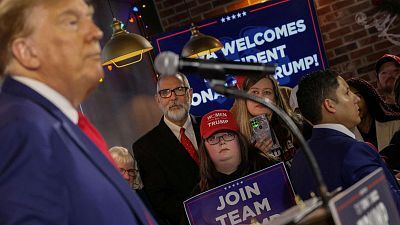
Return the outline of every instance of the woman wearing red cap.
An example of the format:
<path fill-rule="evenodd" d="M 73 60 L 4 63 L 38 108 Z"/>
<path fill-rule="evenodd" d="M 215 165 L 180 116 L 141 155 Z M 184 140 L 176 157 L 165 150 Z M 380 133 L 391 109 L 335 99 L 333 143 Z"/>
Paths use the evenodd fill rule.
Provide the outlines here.
<path fill-rule="evenodd" d="M 239 128 L 231 112 L 227 110 L 215 110 L 203 116 L 200 127 L 200 131 L 202 139 L 199 149 L 200 167 L 200 182 L 195 193 L 202 192 L 221 185 L 249 174 L 263 168 L 265 168 L 275 163 L 274 159 L 261 156 L 259 151 L 250 150 L 247 142 L 243 135 L 239 133 Z"/>

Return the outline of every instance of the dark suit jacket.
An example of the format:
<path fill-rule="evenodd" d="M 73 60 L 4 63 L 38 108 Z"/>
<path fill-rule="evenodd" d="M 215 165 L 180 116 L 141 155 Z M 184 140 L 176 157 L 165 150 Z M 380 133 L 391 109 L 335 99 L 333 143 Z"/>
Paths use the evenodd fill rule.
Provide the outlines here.
<path fill-rule="evenodd" d="M 190 195 L 194 187 L 199 181 L 199 168 L 195 162 L 190 156 L 183 146 L 166 124 L 162 118 L 158 126 L 157 126 L 138 140 L 132 146 L 139 168 L 144 187 L 153 209 L 155 210 L 156 214 L 161 221 L 167 221 L 172 225 L 178 224 L 184 215 L 183 203 Z M 192 117 L 192 122 L 198 144 L 200 143 L 199 125 Z"/>
<path fill-rule="evenodd" d="M 4 225 L 19 224 L 36 224 L 45 225 L 64 224 L 87 225 L 91 224 L 102 225 L 122 225 L 149 224 L 148 221 L 154 221 L 137 196 L 114 167 L 80 129 L 74 124 L 57 108 L 53 104 L 33 90 L 11 78 L 7 78 L 4 82 L 0 96 L 0 135 L 1 139 L 0 150 L 0 224 Z"/>
<path fill-rule="evenodd" d="M 345 189 L 349 187 L 378 168 L 382 168 L 390 185 L 395 201 L 398 207 L 400 202 L 400 192 L 399 187 L 394 177 L 381 159 L 379 154 L 367 144 L 354 139 L 341 132 L 332 129 L 320 128 L 313 128 L 312 135 L 308 142 L 311 149 L 315 156 L 322 173 L 323 178 L 326 183 L 328 190 L 332 191 L 338 187 Z M 294 158 L 291 171 L 291 176 L 295 191 L 304 199 L 310 198 L 310 191 L 316 192 L 314 177 L 311 172 L 310 167 L 304 156 L 304 152 L 301 150 L 297 152 Z"/>
<path fill-rule="evenodd" d="M 383 149 L 379 152 L 384 158 L 390 169 L 392 170 L 393 174 L 397 174 L 400 169 L 400 130 L 399 130 L 397 131 L 396 131 L 391 139 L 390 144 Z"/>

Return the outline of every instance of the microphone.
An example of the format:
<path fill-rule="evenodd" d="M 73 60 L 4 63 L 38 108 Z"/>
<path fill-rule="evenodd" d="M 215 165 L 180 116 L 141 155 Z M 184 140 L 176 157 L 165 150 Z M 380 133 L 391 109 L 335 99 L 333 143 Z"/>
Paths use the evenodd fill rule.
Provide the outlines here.
<path fill-rule="evenodd" d="M 223 61 L 207 60 L 199 59 L 181 58 L 176 54 L 170 51 L 166 51 L 160 53 L 155 59 L 155 70 L 161 75 L 172 75 L 178 72 L 195 73 L 199 73 L 207 78 L 216 79 L 225 79 L 225 74 L 238 75 L 244 75 L 249 76 L 253 75 L 274 74 L 275 72 L 275 65 L 270 65 L 262 63 L 249 63 L 230 61 Z"/>

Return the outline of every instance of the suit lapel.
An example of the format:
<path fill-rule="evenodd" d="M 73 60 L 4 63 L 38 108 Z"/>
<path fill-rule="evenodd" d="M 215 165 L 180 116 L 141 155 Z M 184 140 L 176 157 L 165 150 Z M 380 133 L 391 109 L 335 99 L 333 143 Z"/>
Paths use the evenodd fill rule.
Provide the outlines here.
<path fill-rule="evenodd" d="M 185 150 L 184 149 L 183 147 L 172 131 L 170 129 L 165 123 L 163 119 L 163 117 L 158 125 L 159 127 L 161 137 L 160 140 L 164 142 L 168 148 L 181 149 Z"/>
<path fill-rule="evenodd" d="M 6 78 L 2 87 L 2 91 L 8 94 L 28 99 L 39 105 L 60 122 L 61 127 L 56 127 L 55 127 L 61 137 L 65 136 L 60 129 L 61 128 L 68 137 L 73 141 L 95 167 L 110 181 L 126 200 L 130 206 L 134 215 L 144 224 L 149 224 L 149 220 L 143 216 L 147 212 L 141 203 L 134 206 L 133 202 L 141 202 L 128 186 L 126 182 L 115 168 L 88 137 L 74 124 L 55 106 L 45 98 L 33 90 L 26 86 L 10 78 Z M 139 212 L 145 212 L 138 215 L 138 208 L 140 208 Z M 149 216 L 150 220 L 151 216 Z"/>
<path fill-rule="evenodd" d="M 115 168 L 88 137 L 81 132 L 79 128 L 73 124 L 64 121 L 62 124 L 63 129 L 76 144 L 79 148 L 84 153 L 91 163 L 95 165 L 98 170 L 102 172 L 105 177 L 111 182 L 126 200 L 130 207 L 137 220 L 142 222 L 142 224 L 155 224 L 147 210 L 143 205 L 141 200 L 138 197 L 128 186 L 125 180 L 123 180 L 119 172 Z"/>
<path fill-rule="evenodd" d="M 197 121 L 201 119 L 202 118 L 197 117 L 197 118 L 191 115 L 190 117 L 192 122 L 193 129 L 196 137 L 197 144 L 199 147 L 201 143 L 200 126 L 200 121 Z"/>
<path fill-rule="evenodd" d="M 164 146 L 166 147 L 159 150 L 161 154 L 162 158 L 159 159 L 164 160 L 165 160 L 173 162 L 178 161 L 176 162 L 180 162 L 184 164 L 191 164 L 184 167 L 187 168 L 190 166 L 198 166 L 195 162 L 191 157 L 187 151 L 176 137 L 168 126 L 167 126 L 162 118 L 158 126 L 159 133 L 160 137 L 160 140 L 163 144 L 159 146 Z M 181 173 L 184 173 L 188 171 L 186 171 L 181 171 Z"/>

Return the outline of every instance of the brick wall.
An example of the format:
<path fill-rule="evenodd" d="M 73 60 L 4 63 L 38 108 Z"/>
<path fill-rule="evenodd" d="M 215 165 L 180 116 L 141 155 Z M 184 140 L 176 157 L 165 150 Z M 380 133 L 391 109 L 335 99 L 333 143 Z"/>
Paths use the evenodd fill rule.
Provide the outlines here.
<path fill-rule="evenodd" d="M 373 17 L 377 12 L 377 7 L 373 5 L 371 0 L 315 0 L 320 26 L 327 54 L 331 68 L 335 69 L 346 74 L 346 77 L 357 76 L 375 83 L 376 79 L 374 68 L 376 60 L 385 53 L 400 54 L 400 46 L 396 46 L 383 37 L 379 37 L 380 32 L 374 27 L 367 29 L 363 26 L 356 23 L 356 13 L 361 12 L 366 14 L 368 19 L 368 24 L 372 25 Z M 388 33 L 400 34 L 400 21 L 397 17 Z M 400 42 L 400 37 L 396 39 Z"/>
<path fill-rule="evenodd" d="M 374 83 L 376 79 L 374 68 L 375 61 L 385 53 L 400 54 L 400 46 L 396 46 L 383 37 L 378 36 L 382 33 L 373 27 L 367 29 L 363 26 L 356 23 L 356 12 L 364 12 L 367 16 L 367 22 L 371 25 L 372 21 L 372 17 L 377 11 L 376 6 L 372 4 L 372 0 L 315 0 L 319 22 L 329 62 L 331 68 L 343 73 L 345 78 L 354 77 L 361 77 Z M 195 22 L 230 12 L 253 4 L 260 3 L 260 0 L 186 0 Z M 188 16 L 185 5 L 183 0 L 154 0 L 159 13 L 163 28 L 167 31 L 189 23 Z M 398 17 L 389 28 L 388 33 L 400 35 L 400 20 Z M 379 24 L 386 24 L 380 20 Z M 400 37 L 397 37 L 397 41 L 400 42 Z"/>

